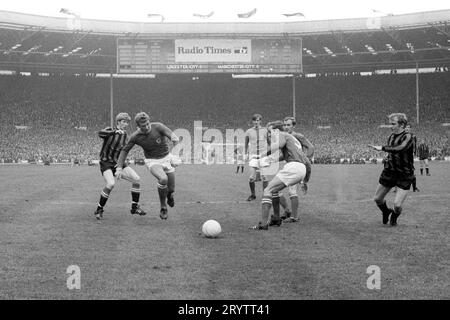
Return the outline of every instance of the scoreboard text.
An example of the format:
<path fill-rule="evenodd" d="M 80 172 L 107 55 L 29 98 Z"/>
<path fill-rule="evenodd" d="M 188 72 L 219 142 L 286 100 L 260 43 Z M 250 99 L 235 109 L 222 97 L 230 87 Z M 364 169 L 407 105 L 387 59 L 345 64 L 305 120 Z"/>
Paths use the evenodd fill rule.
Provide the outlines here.
<path fill-rule="evenodd" d="M 171 73 L 302 73 L 302 44 L 301 39 L 164 39 L 117 39 L 117 72 L 123 74 L 143 74 L 150 73 L 154 74 Z"/>

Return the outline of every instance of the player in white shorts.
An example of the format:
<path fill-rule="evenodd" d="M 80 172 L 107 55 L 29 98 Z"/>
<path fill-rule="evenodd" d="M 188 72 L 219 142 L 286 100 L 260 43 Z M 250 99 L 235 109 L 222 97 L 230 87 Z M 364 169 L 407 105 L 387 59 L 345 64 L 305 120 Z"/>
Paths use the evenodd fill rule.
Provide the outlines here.
<path fill-rule="evenodd" d="M 281 225 L 281 221 L 279 211 L 279 201 L 273 201 L 277 198 L 272 196 L 286 187 L 292 186 L 301 182 L 308 183 L 311 172 L 311 163 L 302 150 L 301 145 L 298 140 L 291 135 L 283 131 L 283 122 L 279 121 L 274 121 L 269 128 L 271 135 L 271 145 L 268 154 L 271 153 L 271 155 L 261 159 L 264 166 L 269 166 L 271 162 L 285 160 L 286 164 L 275 176 L 268 184 L 263 193 L 262 204 L 261 221 L 250 229 L 259 230 L 268 230 L 269 225 Z M 272 204 L 274 208 L 274 218 L 269 221 L 269 215 Z"/>
<path fill-rule="evenodd" d="M 259 114 L 254 114 L 252 117 L 253 127 L 249 129 L 245 132 L 245 153 L 246 157 L 249 161 L 249 169 L 250 173 L 249 180 L 249 184 L 251 195 L 247 199 L 247 201 L 251 201 L 256 199 L 255 189 L 255 185 L 257 170 L 261 168 L 260 160 L 267 151 L 267 128 L 261 126 L 262 116 Z M 265 174 L 261 170 L 261 178 L 263 182 L 263 190 L 267 185 L 267 179 Z"/>
<path fill-rule="evenodd" d="M 169 146 L 169 140 L 175 146 L 179 140 L 177 136 L 167 127 L 163 123 L 153 122 L 151 124 L 148 114 L 141 112 L 134 117 L 138 128 L 131 136 L 129 141 L 123 148 L 119 156 L 116 173 L 118 180 L 122 174 L 122 166 L 127 155 L 134 145 L 138 145 L 142 147 L 145 155 L 145 164 L 151 173 L 157 180 L 158 192 L 161 206 L 160 215 L 160 219 L 168 219 L 167 203 L 170 207 L 174 207 L 174 200 L 173 195 L 175 187 L 175 166 L 179 164 L 178 159 L 170 153 Z"/>

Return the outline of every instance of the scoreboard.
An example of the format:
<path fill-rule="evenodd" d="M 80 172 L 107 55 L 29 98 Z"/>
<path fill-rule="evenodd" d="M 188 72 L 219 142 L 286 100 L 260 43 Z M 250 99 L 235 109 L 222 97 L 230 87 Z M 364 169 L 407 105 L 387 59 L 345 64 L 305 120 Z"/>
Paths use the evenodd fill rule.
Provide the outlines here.
<path fill-rule="evenodd" d="M 243 38 L 235 39 L 200 39 L 141 39 L 117 38 L 117 73 L 124 74 L 147 74 L 206 73 L 232 73 L 236 74 L 255 73 L 302 73 L 302 42 L 301 38 L 259 39 L 247 39 Z"/>

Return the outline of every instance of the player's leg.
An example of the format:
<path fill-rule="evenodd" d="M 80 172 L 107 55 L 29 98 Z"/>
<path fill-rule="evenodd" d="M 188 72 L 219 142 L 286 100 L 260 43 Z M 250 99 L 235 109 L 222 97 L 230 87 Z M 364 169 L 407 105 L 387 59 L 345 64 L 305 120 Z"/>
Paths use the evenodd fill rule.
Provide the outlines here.
<path fill-rule="evenodd" d="M 280 198 L 283 196 L 279 193 L 281 192 L 276 192 L 272 194 L 272 199 L 273 215 L 269 220 L 269 226 L 280 226 L 282 222 L 280 215 Z"/>
<path fill-rule="evenodd" d="M 103 209 L 115 184 L 115 180 L 114 175 L 112 169 L 108 169 L 102 172 L 102 174 L 105 181 L 105 185 L 101 193 L 99 202 L 98 203 L 97 208 L 95 212 L 95 216 L 98 220 L 102 219 L 103 215 Z"/>
<path fill-rule="evenodd" d="M 272 206 L 272 195 L 282 190 L 286 186 L 276 175 L 268 184 L 268 186 L 264 189 L 262 201 L 261 221 L 255 226 L 251 229 L 260 230 L 268 230 L 270 210 Z"/>
<path fill-rule="evenodd" d="M 405 201 L 409 191 L 401 188 L 398 188 L 398 192 L 396 194 L 394 202 L 394 211 L 391 216 L 390 221 L 391 226 L 396 226 L 398 217 L 401 215 L 402 211 L 402 205 L 404 201 Z"/>
<path fill-rule="evenodd" d="M 241 165 L 241 172 L 243 175 L 244 171 L 244 165 Z"/>
<path fill-rule="evenodd" d="M 163 219 L 167 219 L 167 206 L 166 202 L 167 194 L 168 189 L 167 191 L 168 178 L 166 173 L 164 170 L 163 166 L 159 164 L 155 164 L 150 167 L 150 171 L 153 176 L 157 179 L 157 188 L 160 201 L 160 218 Z"/>
<path fill-rule="evenodd" d="M 281 217 L 282 221 L 283 220 L 290 217 L 291 215 L 291 211 L 289 208 L 289 206 L 285 196 L 283 192 L 282 194 L 280 191 L 280 204 L 283 208 L 284 209 L 284 213 Z"/>
<path fill-rule="evenodd" d="M 389 220 L 389 217 L 393 211 L 392 209 L 388 208 L 385 199 L 386 195 L 388 194 L 392 187 L 386 186 L 380 183 L 379 183 L 376 190 L 374 198 L 374 200 L 379 209 L 381 210 L 383 218 L 383 224 L 387 224 Z"/>
<path fill-rule="evenodd" d="M 249 178 L 249 185 L 251 193 L 252 194 L 248 197 L 247 201 L 251 201 L 256 199 L 255 190 L 256 171 L 256 167 L 249 166 L 250 173 Z"/>
<path fill-rule="evenodd" d="M 430 176 L 429 169 L 429 163 L 428 159 L 425 159 L 424 161 L 426 173 L 427 176 Z"/>
<path fill-rule="evenodd" d="M 414 175 L 412 183 L 413 188 L 413 192 L 417 192 L 415 191 L 419 192 L 420 191 L 417 187 L 417 180 L 415 175 Z"/>
<path fill-rule="evenodd" d="M 419 162 L 420 164 L 420 174 L 423 175 L 424 160 L 422 159 L 421 158 Z"/>
<path fill-rule="evenodd" d="M 393 212 L 391 216 L 390 221 L 391 226 L 396 226 L 398 217 L 401 215 L 402 211 L 402 206 L 409 192 L 412 182 L 414 178 L 414 175 L 411 175 L 411 176 L 398 179 L 397 181 L 398 191 L 395 197 L 394 202 L 394 207 Z"/>
<path fill-rule="evenodd" d="M 173 194 L 175 191 L 175 171 L 168 171 L 166 172 L 168 179 L 167 200 L 167 204 L 171 207 L 174 207 L 175 202 L 174 199 Z"/>
<path fill-rule="evenodd" d="M 292 210 L 291 217 L 284 222 L 298 222 L 298 207 L 299 203 L 298 198 L 298 183 L 294 185 L 288 187 L 290 200 L 291 202 L 291 206 Z"/>
<path fill-rule="evenodd" d="M 139 203 L 141 189 L 140 188 L 140 179 L 139 175 L 130 167 L 128 166 L 123 169 L 123 173 L 122 177 L 123 179 L 128 181 L 132 183 L 131 190 L 132 203 L 131 206 L 131 214 L 147 215 L 146 214 L 146 212 L 140 208 Z"/>

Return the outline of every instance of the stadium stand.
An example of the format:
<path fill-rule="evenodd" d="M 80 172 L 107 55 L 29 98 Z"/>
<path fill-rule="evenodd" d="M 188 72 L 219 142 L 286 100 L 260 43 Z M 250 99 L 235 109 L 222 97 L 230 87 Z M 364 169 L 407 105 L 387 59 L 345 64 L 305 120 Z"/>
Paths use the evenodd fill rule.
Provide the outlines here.
<path fill-rule="evenodd" d="M 297 129 L 308 137 L 316 147 L 315 162 L 335 162 L 347 157 L 352 163 L 370 159 L 378 155 L 367 148 L 367 144 L 384 144 L 390 130 L 378 126 L 387 123 L 387 114 L 394 112 L 406 112 L 418 138 L 425 138 L 431 148 L 433 157 L 442 157 L 450 155 L 449 140 L 449 127 L 442 126 L 442 122 L 450 122 L 450 72 L 420 74 L 420 125 L 416 125 L 415 74 L 392 74 L 365 76 L 350 74 L 325 74 L 312 78 L 296 78 Z M 110 113 L 110 79 L 84 76 L 0 76 L 0 87 L 4 88 L 0 93 L 0 161 L 7 162 L 42 159 L 48 155 L 54 163 L 77 158 L 82 160 L 97 159 L 101 141 L 96 135 L 96 131 L 109 125 Z M 247 129 L 250 125 L 250 115 L 257 112 L 263 115 L 263 122 L 282 118 L 292 114 L 292 79 L 233 79 L 229 76 L 201 76 L 196 80 L 186 76 L 169 76 L 153 79 L 114 79 L 114 112 L 126 111 L 132 115 L 142 110 L 148 112 L 154 120 L 166 123 L 173 129 L 182 128 L 192 131 L 194 120 L 201 120 L 204 126 L 221 129 Z M 136 158 L 142 157 L 138 147 L 130 156 Z"/>

